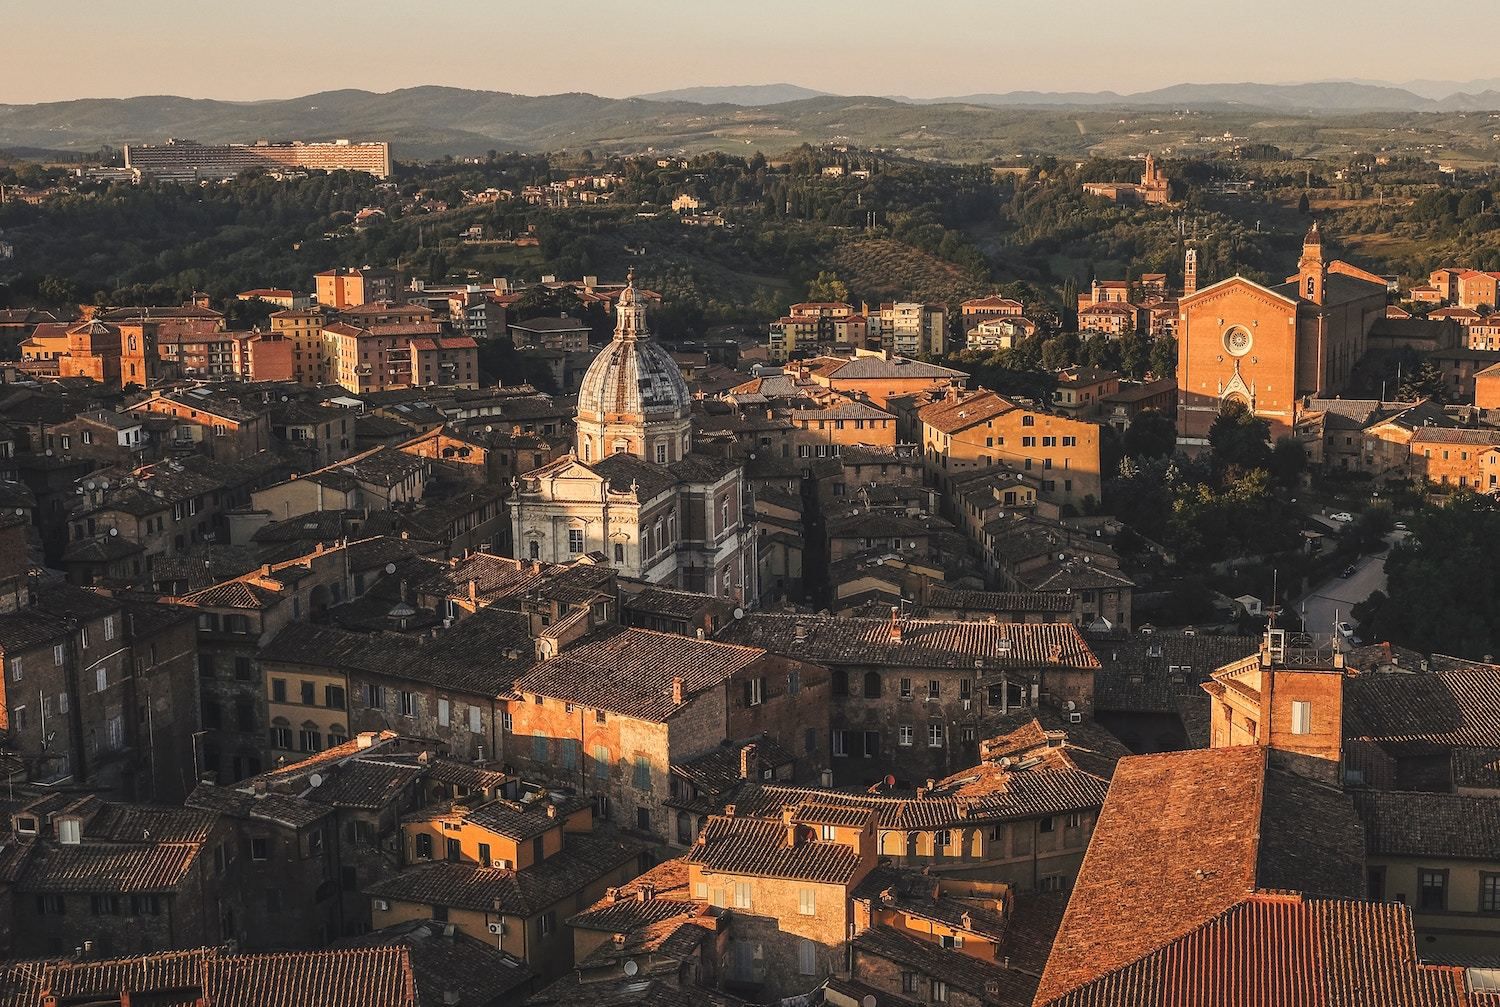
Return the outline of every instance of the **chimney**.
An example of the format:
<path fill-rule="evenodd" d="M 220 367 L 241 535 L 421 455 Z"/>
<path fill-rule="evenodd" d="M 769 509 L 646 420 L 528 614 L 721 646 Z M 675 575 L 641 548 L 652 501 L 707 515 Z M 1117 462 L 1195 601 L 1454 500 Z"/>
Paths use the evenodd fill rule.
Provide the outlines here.
<path fill-rule="evenodd" d="M 548 803 L 546 810 L 547 817 L 550 819 L 556 819 L 558 815 L 558 810 L 556 804 Z"/>
<path fill-rule="evenodd" d="M 367 749 L 372 747 L 376 736 L 375 732 L 361 732 L 357 738 L 357 748 L 362 749 Z"/>
<path fill-rule="evenodd" d="M 623 947 L 627 938 L 627 934 L 620 932 L 613 933 L 613 943 L 618 947 Z"/>
<path fill-rule="evenodd" d="M 476 604 L 477 595 L 476 582 L 474 579 L 470 579 L 467 586 L 468 598 L 471 604 Z"/>
<path fill-rule="evenodd" d="M 642 903 L 651 902 L 655 895 L 654 885 L 648 882 L 640 885 L 637 891 L 637 900 Z"/>
<path fill-rule="evenodd" d="M 675 676 L 672 680 L 672 696 L 674 705 L 681 706 L 684 701 L 684 694 L 685 686 L 684 679 L 679 676 Z"/>
<path fill-rule="evenodd" d="M 796 809 L 792 806 L 783 806 L 782 811 L 782 821 L 786 831 L 786 843 L 789 848 L 794 848 L 799 845 L 800 833 L 799 827 L 792 822 Z"/>
<path fill-rule="evenodd" d="M 758 774 L 758 750 L 756 744 L 745 744 L 740 751 L 740 778 L 744 780 L 753 780 Z"/>
<path fill-rule="evenodd" d="M 724 816 L 730 818 L 734 818 L 736 813 L 736 805 L 732 804 L 728 804 L 724 807 L 723 812 Z M 702 838 L 702 834 L 700 832 L 700 838 Z"/>
<path fill-rule="evenodd" d="M 619 887 L 610 887 L 606 890 L 606 894 L 605 898 L 608 903 L 612 904 L 618 901 L 620 893 Z"/>
<path fill-rule="evenodd" d="M 799 644 L 807 642 L 807 630 L 805 625 L 799 622 L 794 626 L 794 642 Z"/>
<path fill-rule="evenodd" d="M 891 642 L 898 644 L 902 642 L 902 631 L 899 619 L 899 606 L 892 606 L 891 612 L 890 635 Z"/>

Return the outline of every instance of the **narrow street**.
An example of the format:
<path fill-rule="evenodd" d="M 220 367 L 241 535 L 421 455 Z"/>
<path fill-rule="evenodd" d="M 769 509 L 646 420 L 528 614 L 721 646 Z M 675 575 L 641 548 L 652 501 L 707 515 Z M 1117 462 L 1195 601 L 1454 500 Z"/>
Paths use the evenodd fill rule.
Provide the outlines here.
<path fill-rule="evenodd" d="M 1316 634 L 1332 634 L 1337 621 L 1353 622 L 1350 613 L 1354 605 L 1364 601 L 1376 590 L 1385 591 L 1387 583 L 1385 569 L 1387 551 L 1363 557 L 1355 563 L 1355 573 L 1349 578 L 1335 576 L 1295 603 L 1294 610 L 1303 620 L 1307 631 Z M 1389 547 L 1401 542 L 1406 533 L 1397 531 L 1385 537 Z"/>

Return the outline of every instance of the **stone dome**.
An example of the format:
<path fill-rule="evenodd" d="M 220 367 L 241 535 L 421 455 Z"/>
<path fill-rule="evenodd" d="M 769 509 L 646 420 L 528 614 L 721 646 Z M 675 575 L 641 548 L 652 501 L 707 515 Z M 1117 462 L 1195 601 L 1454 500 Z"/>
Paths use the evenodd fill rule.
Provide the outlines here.
<path fill-rule="evenodd" d="M 645 324 L 645 307 L 634 287 L 632 278 L 618 300 L 616 332 L 612 341 L 591 364 L 581 383 L 577 408 L 580 417 L 649 420 L 682 418 L 690 413 L 691 395 L 678 367 L 668 352 L 651 338 Z"/>

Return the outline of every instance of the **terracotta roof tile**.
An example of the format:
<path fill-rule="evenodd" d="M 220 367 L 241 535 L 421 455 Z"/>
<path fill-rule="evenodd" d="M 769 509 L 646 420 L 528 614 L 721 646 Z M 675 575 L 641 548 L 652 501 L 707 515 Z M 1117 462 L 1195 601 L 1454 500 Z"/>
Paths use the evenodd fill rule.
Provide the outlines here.
<path fill-rule="evenodd" d="M 631 628 L 605 631 L 569 648 L 557 657 L 535 665 L 516 681 L 516 692 L 541 695 L 644 720 L 662 722 L 680 708 L 673 698 L 674 678 L 682 678 L 684 699 L 722 685 L 736 672 L 763 658 L 765 651 L 756 648 Z"/>
<path fill-rule="evenodd" d="M 1323 1007 L 1339 1004 L 1379 1007 L 1460 1007 L 1466 1003 L 1463 970 L 1423 965 L 1416 957 L 1409 910 L 1401 904 L 1303 898 L 1295 895 L 1251 894 L 1181 936 L 1124 965 L 1056 997 L 1039 997 L 1036 1003 L 1050 1007 L 1117 1007 L 1124 1004 L 1263 1004 L 1281 1007 Z"/>
<path fill-rule="evenodd" d="M 1097 668 L 1098 661 L 1076 628 L 1069 624 L 1019 624 L 903 619 L 898 622 L 900 638 L 894 638 L 890 619 L 754 613 L 727 626 L 718 638 L 822 664 L 882 664 L 896 667 L 973 668 L 975 659 L 983 659 L 988 667 L 1063 666 L 1073 668 Z"/>
<path fill-rule="evenodd" d="M 1429 857 L 1448 859 L 1500 860 L 1500 798 L 1441 793 L 1368 791 L 1356 794 L 1355 801 L 1366 827 L 1368 852 L 1374 856 Z"/>
<path fill-rule="evenodd" d="M 1154 952 L 1238 904 L 1252 891 L 1269 888 L 1359 897 L 1364 891 L 1363 834 L 1351 801 L 1336 790 L 1269 768 L 1264 748 L 1244 747 L 1127 758 L 1120 762 L 1095 829 L 1041 985 L 1040 999 L 1051 1000 Z"/>
<path fill-rule="evenodd" d="M 708 872 L 811 881 L 832 884 L 849 884 L 857 875 L 860 864 L 859 854 L 849 845 L 803 837 L 796 845 L 788 845 L 788 827 L 778 818 L 773 820 L 715 816 L 707 821 L 696 842 L 684 859 Z"/>

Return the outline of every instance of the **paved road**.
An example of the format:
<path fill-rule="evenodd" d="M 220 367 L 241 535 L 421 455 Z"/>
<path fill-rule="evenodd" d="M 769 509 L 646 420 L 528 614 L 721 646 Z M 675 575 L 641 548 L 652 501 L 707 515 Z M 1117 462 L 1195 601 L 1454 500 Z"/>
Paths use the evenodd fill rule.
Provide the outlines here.
<path fill-rule="evenodd" d="M 1304 618 L 1307 631 L 1316 634 L 1332 634 L 1335 621 L 1353 621 L 1349 613 L 1354 605 L 1365 600 L 1376 590 L 1385 591 L 1387 583 L 1385 569 L 1387 552 L 1362 557 L 1355 565 L 1355 574 L 1347 579 L 1337 576 L 1319 586 L 1297 603 L 1296 612 Z M 1387 537 L 1387 543 L 1392 545 L 1400 541 L 1405 533 L 1395 532 Z"/>

